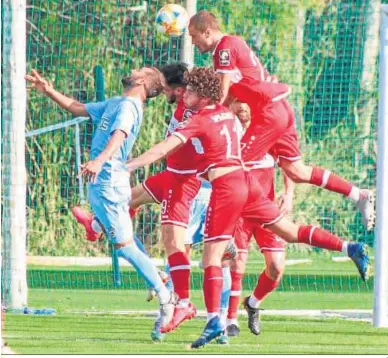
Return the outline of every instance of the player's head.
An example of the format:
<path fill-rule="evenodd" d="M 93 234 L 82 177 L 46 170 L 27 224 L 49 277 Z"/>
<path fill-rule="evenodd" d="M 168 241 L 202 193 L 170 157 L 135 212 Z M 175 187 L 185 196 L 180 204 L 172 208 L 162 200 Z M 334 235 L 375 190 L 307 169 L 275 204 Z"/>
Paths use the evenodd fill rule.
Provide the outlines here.
<path fill-rule="evenodd" d="M 146 94 L 146 98 L 150 98 L 158 96 L 163 90 L 165 80 L 163 75 L 157 68 L 153 67 L 144 67 L 140 69 L 136 69 L 132 70 L 130 75 L 122 78 L 122 84 L 125 91 L 136 86 L 143 86 Z"/>
<path fill-rule="evenodd" d="M 218 40 L 221 33 L 220 28 L 219 22 L 215 15 L 210 12 L 201 9 L 198 13 L 191 17 L 189 25 L 189 34 L 192 38 L 192 42 L 198 49 L 201 53 L 209 52 L 213 50 Z"/>
<path fill-rule="evenodd" d="M 220 102 L 222 96 L 221 83 L 220 79 L 216 74 L 213 69 L 204 67 L 198 67 L 186 74 L 186 80 L 187 84 L 185 94 L 184 92 L 183 99 L 186 107 L 193 110 L 197 110 L 206 106 Z"/>
<path fill-rule="evenodd" d="M 168 64 L 161 68 L 161 71 L 165 79 L 164 92 L 167 98 L 167 102 L 170 104 L 177 102 L 181 99 L 186 88 L 186 84 L 185 75 L 188 71 L 188 66 L 182 62 L 174 63 Z"/>
<path fill-rule="evenodd" d="M 238 102 L 240 101 L 236 101 L 231 105 L 231 109 L 233 112 L 238 118 L 243 126 L 243 127 L 247 128 L 249 125 L 251 121 L 251 113 L 250 108 L 246 103 Z"/>

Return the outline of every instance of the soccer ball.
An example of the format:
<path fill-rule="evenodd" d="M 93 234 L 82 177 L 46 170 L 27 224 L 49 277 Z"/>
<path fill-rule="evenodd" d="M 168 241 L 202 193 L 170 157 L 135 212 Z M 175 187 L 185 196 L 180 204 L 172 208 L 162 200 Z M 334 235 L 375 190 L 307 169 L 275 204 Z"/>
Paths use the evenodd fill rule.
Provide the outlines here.
<path fill-rule="evenodd" d="M 158 31 L 166 34 L 170 36 L 180 36 L 185 32 L 188 25 L 189 19 L 186 9 L 179 5 L 175 4 L 169 4 L 162 7 L 159 11 L 156 16 L 156 23 Z"/>

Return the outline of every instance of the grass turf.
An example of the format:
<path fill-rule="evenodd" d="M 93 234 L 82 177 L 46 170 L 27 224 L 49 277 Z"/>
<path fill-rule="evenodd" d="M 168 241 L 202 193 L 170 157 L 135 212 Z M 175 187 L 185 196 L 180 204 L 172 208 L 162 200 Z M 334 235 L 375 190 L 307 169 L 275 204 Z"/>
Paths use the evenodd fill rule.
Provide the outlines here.
<path fill-rule="evenodd" d="M 153 324 L 153 319 L 139 316 L 111 316 L 71 315 L 65 314 L 52 317 L 42 317 L 7 315 L 5 336 L 7 344 L 17 353 L 32 354 L 155 354 L 169 353 L 184 354 L 206 353 L 229 354 L 335 354 L 388 354 L 388 329 L 374 329 L 369 323 L 334 319 L 321 320 L 308 318 L 264 317 L 262 324 L 263 333 L 257 338 L 248 332 L 245 318 L 240 320 L 242 330 L 240 336 L 233 339 L 229 346 L 222 346 L 212 343 L 201 350 L 188 350 L 189 344 L 199 336 L 205 323 L 204 319 L 195 319 L 184 324 L 180 329 L 167 335 L 165 342 L 156 344 L 151 341 L 150 334 Z"/>
<path fill-rule="evenodd" d="M 44 290 L 30 289 L 29 294 L 30 307 L 43 308 L 57 308 L 57 316 L 37 316 L 6 314 L 5 323 L 5 340 L 9 347 L 18 353 L 31 354 L 154 354 L 159 353 L 194 354 L 199 353 L 238 354 L 315 354 L 388 354 L 388 329 L 374 329 L 370 323 L 337 319 L 320 319 L 305 317 L 263 316 L 263 333 L 258 337 L 249 334 L 245 317 L 240 319 L 242 331 L 240 336 L 232 340 L 230 346 L 220 346 L 212 343 L 202 350 L 188 350 L 187 346 L 199 336 L 205 323 L 205 319 L 195 319 L 186 323 L 177 331 L 167 335 L 165 342 L 156 344 L 151 341 L 150 335 L 153 325 L 153 318 L 137 315 L 90 314 L 85 311 L 103 312 L 125 310 L 156 310 L 156 302 L 150 303 L 145 302 L 146 291 L 126 290 L 107 291 L 103 290 Z M 306 293 L 292 292 L 275 292 L 262 304 L 263 309 L 371 309 L 373 297 L 371 293 L 333 293 L 311 292 Z M 201 291 L 196 290 L 192 292 L 193 300 L 199 309 L 204 309 Z M 84 313 L 73 313 L 81 310 Z"/>

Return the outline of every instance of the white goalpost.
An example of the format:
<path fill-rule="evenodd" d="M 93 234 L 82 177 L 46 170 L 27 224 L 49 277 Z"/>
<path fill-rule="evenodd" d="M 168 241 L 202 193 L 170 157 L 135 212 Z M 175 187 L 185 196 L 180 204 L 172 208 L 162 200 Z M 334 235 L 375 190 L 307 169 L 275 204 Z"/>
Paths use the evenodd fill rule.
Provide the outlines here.
<path fill-rule="evenodd" d="M 374 327 L 388 327 L 388 5 L 381 5 L 381 12 L 380 35 L 380 53 L 379 76 L 379 100 L 378 123 L 378 147 L 377 160 L 376 203 L 377 215 L 375 235 L 375 263 L 374 296 L 373 323 Z"/>
<path fill-rule="evenodd" d="M 4 0 L 2 8 L 4 18 L 2 64 L 2 117 L 4 131 L 2 137 L 3 142 L 2 165 L 2 183 L 3 187 L 2 194 L 3 207 L 2 218 L 2 271 L 3 287 L 2 297 L 6 306 L 15 309 L 24 308 L 27 304 L 26 249 L 26 181 L 25 148 L 26 100 L 25 72 L 26 68 L 26 0 Z"/>

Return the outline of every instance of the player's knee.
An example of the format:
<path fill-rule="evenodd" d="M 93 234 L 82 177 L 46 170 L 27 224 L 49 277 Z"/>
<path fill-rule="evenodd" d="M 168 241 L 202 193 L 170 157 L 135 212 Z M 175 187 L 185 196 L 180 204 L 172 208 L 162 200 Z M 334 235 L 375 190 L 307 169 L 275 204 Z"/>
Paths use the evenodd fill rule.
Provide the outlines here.
<path fill-rule="evenodd" d="M 242 273 L 242 275 L 245 271 L 247 260 L 248 257 L 246 253 L 243 253 L 239 252 L 235 260 L 234 259 L 233 271 L 238 273 Z"/>
<path fill-rule="evenodd" d="M 276 281 L 280 280 L 284 272 L 284 265 L 282 262 L 278 262 L 274 261 L 276 262 L 270 262 L 267 267 L 266 269 L 266 273 L 269 278 L 274 281 Z"/>

